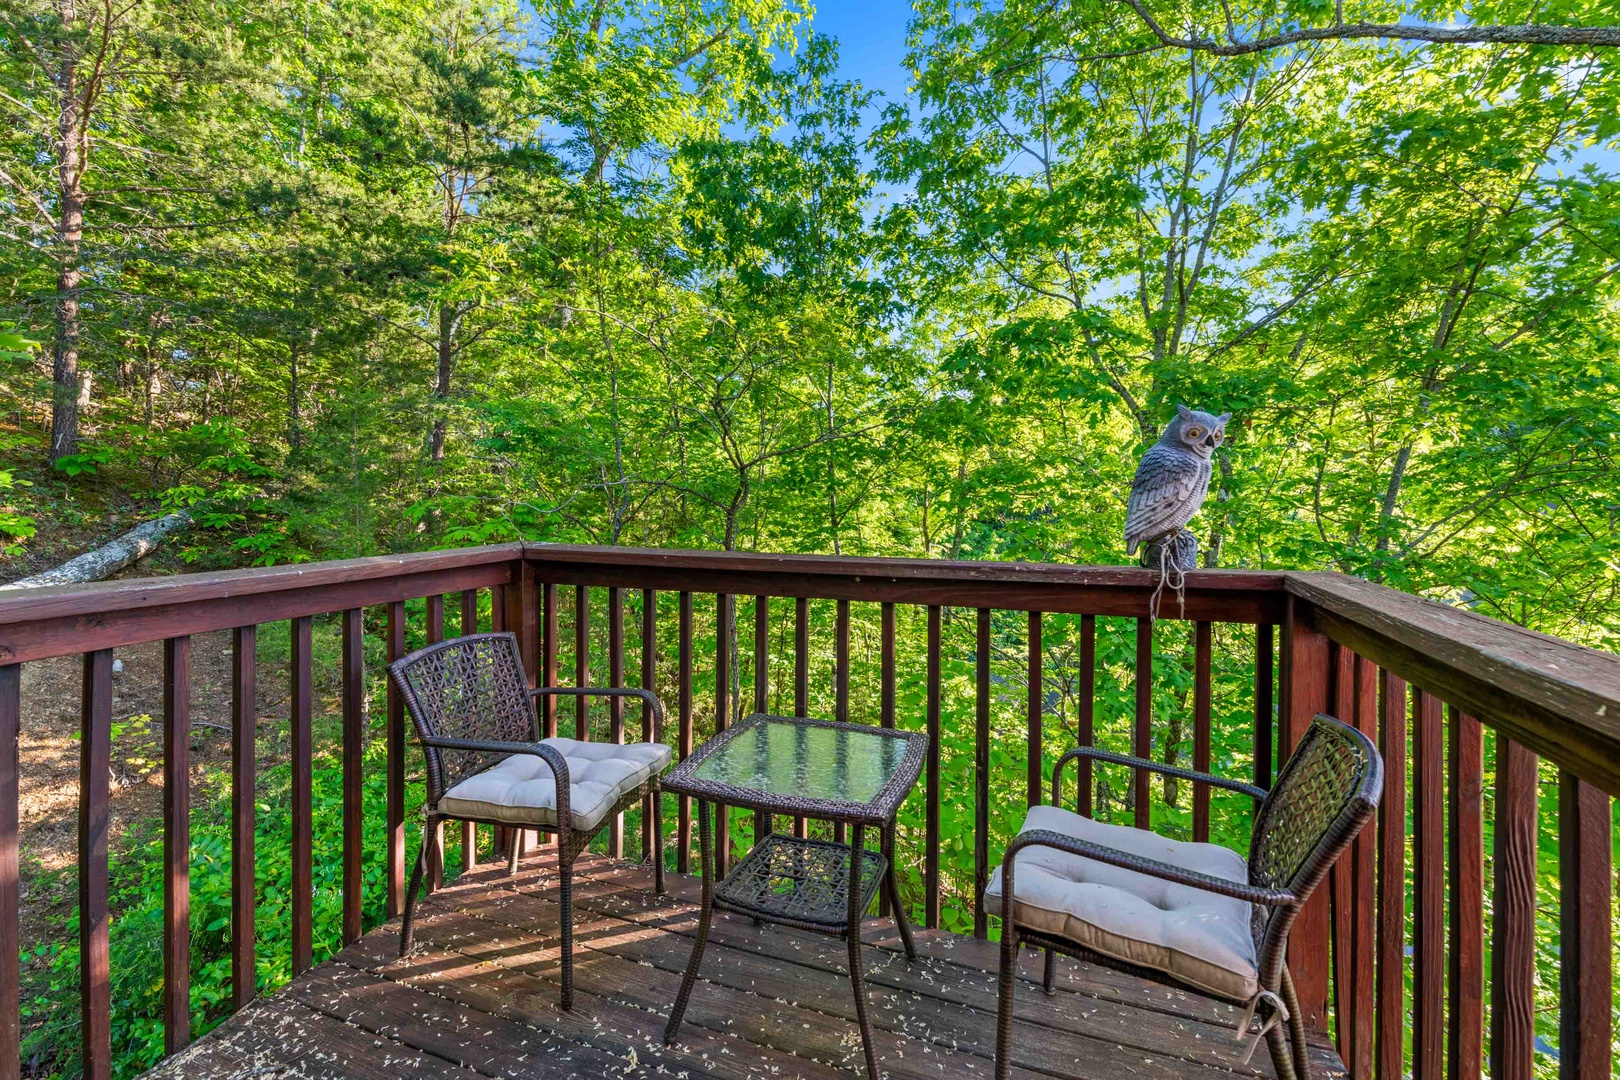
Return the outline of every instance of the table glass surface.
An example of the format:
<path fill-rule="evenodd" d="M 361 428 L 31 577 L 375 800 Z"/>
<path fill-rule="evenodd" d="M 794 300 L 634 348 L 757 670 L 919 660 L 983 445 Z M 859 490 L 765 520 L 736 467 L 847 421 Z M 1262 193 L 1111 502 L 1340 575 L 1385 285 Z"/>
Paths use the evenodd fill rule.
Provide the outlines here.
<path fill-rule="evenodd" d="M 871 803 L 898 769 L 907 751 L 907 741 L 873 731 L 857 731 L 767 719 L 742 732 L 699 763 L 693 778 L 766 793 L 856 803 Z"/>

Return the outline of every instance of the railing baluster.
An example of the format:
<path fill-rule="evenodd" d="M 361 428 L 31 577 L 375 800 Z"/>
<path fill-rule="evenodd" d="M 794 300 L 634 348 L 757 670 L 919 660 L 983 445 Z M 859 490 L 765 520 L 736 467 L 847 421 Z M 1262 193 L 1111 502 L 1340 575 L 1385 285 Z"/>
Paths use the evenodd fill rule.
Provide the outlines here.
<path fill-rule="evenodd" d="M 849 600 L 838 599 L 835 608 L 835 658 L 834 673 L 835 695 L 835 720 L 846 723 L 849 719 L 849 669 L 850 661 Z M 843 822 L 835 822 L 833 826 L 834 842 L 845 843 L 845 826 Z"/>
<path fill-rule="evenodd" d="M 541 616 L 539 590 L 533 564 L 521 560 L 513 568 L 512 579 L 504 588 L 510 598 L 508 602 L 508 620 L 518 639 L 520 657 L 528 687 L 532 689 L 541 685 L 539 681 L 541 660 L 540 622 Z"/>
<path fill-rule="evenodd" d="M 991 635 L 991 611 L 980 607 L 976 614 L 976 685 L 974 799 L 974 905 L 973 929 L 974 937 L 981 938 L 987 937 L 987 918 L 983 899 L 988 880 L 989 846 L 989 803 Z"/>
<path fill-rule="evenodd" d="M 589 624 L 590 620 L 589 591 L 586 585 L 577 585 L 575 591 L 575 687 L 586 687 L 591 685 L 589 658 Z M 584 696 L 576 697 L 576 729 L 575 738 L 585 742 L 591 739 L 588 702 Z"/>
<path fill-rule="evenodd" d="M 236 628 L 233 639 L 232 808 L 232 926 L 231 959 L 233 1009 L 243 1008 L 256 994 L 255 935 L 255 808 L 256 760 L 256 625 Z"/>
<path fill-rule="evenodd" d="M 557 586 L 554 582 L 545 582 L 541 589 L 542 623 L 542 669 L 539 675 L 542 685 L 552 687 L 558 686 L 558 651 L 559 645 L 558 620 L 559 616 Z M 542 735 L 548 739 L 557 736 L 557 699 L 553 694 L 540 697 Z"/>
<path fill-rule="evenodd" d="M 291 886 L 292 959 L 294 975 L 301 974 L 311 966 L 313 931 L 312 837 L 312 725 L 313 718 L 312 619 L 308 615 L 291 620 L 290 695 L 290 792 L 292 825 Z"/>
<path fill-rule="evenodd" d="M 1253 775 L 1256 786 L 1269 789 L 1271 785 L 1273 735 L 1274 629 L 1271 624 L 1261 623 L 1256 626 L 1254 741 Z"/>
<path fill-rule="evenodd" d="M 657 695 L 657 680 L 656 617 L 657 613 L 656 594 L 653 589 L 642 589 L 641 594 L 641 648 L 640 652 L 641 686 Z M 643 801 L 640 833 L 643 863 L 652 860 L 652 842 L 653 813 L 662 809 L 653 807 L 653 797 L 649 794 Z M 652 742 L 652 707 L 644 701 L 641 708 L 641 741 Z"/>
<path fill-rule="evenodd" d="M 894 602 L 883 602 L 880 609 L 880 727 L 893 730 L 896 724 L 896 614 Z"/>
<path fill-rule="evenodd" d="M 1559 781 L 1560 933 L 1560 1080 L 1608 1080 L 1611 1076 L 1612 971 L 1611 954 L 1613 946 L 1611 920 L 1612 848 L 1610 799 L 1603 790 L 1561 770 Z"/>
<path fill-rule="evenodd" d="M 21 664 L 0 665 L 0 1080 L 20 1080 L 20 1047 L 20 865 L 18 840 L 20 779 L 19 774 L 20 692 Z"/>
<path fill-rule="evenodd" d="M 1414 694 L 1412 800 L 1415 815 L 1413 856 L 1415 865 L 1413 952 L 1413 1018 L 1414 1080 L 1439 1080 L 1443 1073 L 1444 1029 L 1445 919 L 1445 841 L 1444 744 L 1441 702 L 1421 688 Z"/>
<path fill-rule="evenodd" d="M 801 596 L 795 598 L 795 680 L 794 684 L 795 704 L 795 716 L 808 717 L 809 654 L 808 621 L 808 598 Z M 798 815 L 794 820 L 794 836 L 804 838 L 807 834 L 807 820 Z"/>
<path fill-rule="evenodd" d="M 1449 906 L 1448 981 L 1448 1076 L 1453 1080 L 1477 1080 L 1481 1076 L 1484 1020 L 1483 753 L 1482 727 L 1477 720 L 1453 707 L 1449 708 L 1448 866 L 1451 894 Z"/>
<path fill-rule="evenodd" d="M 1092 747 L 1095 743 L 1094 719 L 1095 701 L 1096 635 L 1096 616 L 1088 614 L 1082 616 L 1081 630 L 1080 682 L 1077 705 L 1077 740 L 1080 745 Z M 1092 761 L 1088 759 L 1077 761 L 1077 812 L 1088 818 L 1092 817 L 1094 784 Z"/>
<path fill-rule="evenodd" d="M 109 1080 L 111 1073 L 111 1042 L 108 877 L 109 780 L 111 747 L 113 650 L 103 649 L 83 655 L 78 833 L 79 950 L 82 1070 L 85 1080 Z"/>
<path fill-rule="evenodd" d="M 1496 780 L 1493 826 L 1494 830 L 1490 1058 L 1490 1074 L 1494 1080 L 1533 1080 L 1535 1048 L 1535 962 L 1538 786 L 1538 762 L 1534 752 L 1498 733 L 1496 743 Z"/>
<path fill-rule="evenodd" d="M 362 933 L 363 891 L 362 860 L 363 824 L 364 675 L 362 609 L 347 609 L 342 616 L 342 699 L 343 721 L 342 764 L 343 804 L 343 941 L 346 945 L 359 939 Z"/>
<path fill-rule="evenodd" d="M 464 820 L 460 823 L 461 843 L 460 872 L 465 873 L 473 868 L 477 863 L 478 827 L 476 823 Z M 460 593 L 460 634 L 465 635 L 478 633 L 478 599 L 476 590 L 468 589 Z M 555 700 L 546 699 L 549 707 L 554 710 Z M 554 733 L 554 729 L 546 731 L 547 736 Z"/>
<path fill-rule="evenodd" d="M 19 773 L 20 693 L 21 664 L 0 665 L 0 1080 L 20 1080 L 20 1047 L 20 866 L 18 840 L 20 779 Z"/>
<path fill-rule="evenodd" d="M 503 632 L 509 629 L 506 618 L 505 589 L 501 586 L 497 585 L 490 588 L 491 610 L 491 632 Z"/>
<path fill-rule="evenodd" d="M 1137 757 L 1147 759 L 1152 757 L 1152 672 L 1153 664 L 1152 633 L 1153 621 L 1145 617 L 1136 619 L 1135 707 L 1132 752 Z M 1137 829 L 1151 828 L 1151 814 L 1149 774 L 1145 769 L 1133 769 L 1133 786 L 1134 824 Z"/>
<path fill-rule="evenodd" d="M 1328 711 L 1329 671 L 1328 639 L 1297 617 L 1304 608 L 1293 596 L 1285 601 L 1280 681 L 1282 710 L 1279 737 L 1279 758 L 1286 759 L 1317 713 Z M 1329 1029 L 1330 959 L 1331 915 L 1328 890 L 1319 888 L 1301 909 L 1291 934 L 1288 962 L 1306 1026 L 1322 1031 Z"/>
<path fill-rule="evenodd" d="M 444 641 L 444 596 L 437 594 L 425 597 L 425 614 L 427 642 L 432 644 Z"/>
<path fill-rule="evenodd" d="M 839 598 L 836 602 L 835 616 L 835 720 L 846 723 L 849 719 L 849 679 L 850 651 L 849 600 Z"/>
<path fill-rule="evenodd" d="M 1330 870 L 1326 886 L 1331 899 L 1332 969 L 1333 1002 L 1336 1010 L 1336 1021 L 1333 1028 L 1335 1048 L 1344 1064 L 1353 1068 L 1351 1048 L 1354 1022 L 1354 997 L 1352 987 L 1353 947 L 1353 921 L 1352 898 L 1355 858 L 1353 849 L 1346 849 Z M 1329 641 L 1329 714 L 1346 723 L 1353 723 L 1355 713 L 1354 686 L 1354 652 L 1338 643 Z"/>
<path fill-rule="evenodd" d="M 941 607 L 929 605 L 927 619 L 926 689 L 926 727 L 928 738 L 925 780 L 925 837 L 924 862 L 925 926 L 936 929 L 940 924 L 940 885 L 939 862 L 940 833 L 941 689 Z"/>
<path fill-rule="evenodd" d="M 1376 1059 L 1375 1080 L 1401 1080 L 1404 1075 L 1405 989 L 1405 890 L 1407 739 L 1407 688 L 1404 681 L 1387 671 L 1381 673 L 1379 745 L 1385 766 L 1385 787 L 1378 813 L 1378 942 Z"/>
<path fill-rule="evenodd" d="M 731 703 L 732 650 L 731 637 L 733 614 L 732 599 L 730 594 L 716 594 L 716 701 L 715 734 L 718 735 L 729 727 Z M 723 804 L 714 803 L 717 840 L 716 849 L 716 872 L 720 880 L 728 873 L 730 855 L 729 808 Z"/>
<path fill-rule="evenodd" d="M 1375 1000 L 1377 980 L 1376 963 L 1377 829 L 1369 823 L 1354 841 L 1352 949 L 1353 956 L 1351 976 L 1353 1005 L 1350 1070 L 1353 1080 L 1372 1080 L 1375 1066 Z M 1354 725 L 1376 745 L 1378 738 L 1378 671 L 1372 663 L 1357 655 L 1354 669 Z"/>
<path fill-rule="evenodd" d="M 753 705 L 755 713 L 765 713 L 768 709 L 769 687 L 769 597 L 758 594 L 754 599 Z M 771 832 L 772 826 L 770 815 L 756 811 L 754 818 L 756 844 Z"/>
<path fill-rule="evenodd" d="M 1208 621 L 1195 623 L 1194 638 L 1194 732 L 1193 769 L 1207 774 L 1211 768 L 1211 703 L 1212 627 Z M 1207 842 L 1210 834 L 1210 791 L 1206 784 L 1195 784 L 1193 792 L 1193 839 L 1198 842 Z"/>
<path fill-rule="evenodd" d="M 1030 611 L 1028 615 L 1027 646 L 1027 688 L 1026 703 L 1027 743 L 1026 766 L 1026 801 L 1029 806 L 1039 805 L 1044 801 L 1042 797 L 1044 752 L 1043 747 L 1043 643 L 1042 612 Z"/>
<path fill-rule="evenodd" d="M 767 712 L 769 703 L 769 596 L 759 595 L 754 600 L 753 706 L 753 711 L 761 713 Z"/>
<path fill-rule="evenodd" d="M 617 587 L 609 587 L 608 593 L 609 677 L 609 685 L 616 688 L 624 685 L 623 640 L 624 636 L 622 591 Z M 610 728 L 608 741 L 622 745 L 624 738 L 622 700 L 616 697 L 609 699 Z M 609 828 L 608 843 L 608 855 L 612 858 L 621 858 L 623 847 L 624 819 L 622 813 L 616 815 Z"/>
<path fill-rule="evenodd" d="M 404 773 L 405 732 L 403 700 L 391 678 L 386 678 L 386 835 L 387 917 L 391 919 L 402 913 L 405 882 Z M 404 655 L 406 622 L 403 601 L 396 601 L 387 605 L 386 622 L 386 661 L 390 664 Z"/>
<path fill-rule="evenodd" d="M 892 730 L 896 724 L 896 670 L 895 639 L 896 635 L 895 608 L 893 602 L 883 602 L 880 611 L 880 727 Z M 879 917 L 888 917 L 891 913 L 885 890 L 880 890 Z M 891 849 L 890 856 L 899 860 Z"/>
<path fill-rule="evenodd" d="M 692 593 L 682 590 L 679 594 L 678 638 L 678 758 L 684 761 L 693 751 L 692 714 L 692 658 L 693 608 Z M 691 808 L 689 796 L 681 795 L 678 799 L 677 843 L 677 872 L 685 874 L 690 872 L 691 822 Z"/>

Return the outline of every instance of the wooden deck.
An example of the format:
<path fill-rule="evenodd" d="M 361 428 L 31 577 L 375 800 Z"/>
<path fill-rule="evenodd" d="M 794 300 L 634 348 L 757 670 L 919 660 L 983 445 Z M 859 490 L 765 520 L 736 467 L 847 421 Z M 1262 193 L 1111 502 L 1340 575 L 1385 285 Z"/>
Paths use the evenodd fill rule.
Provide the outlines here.
<path fill-rule="evenodd" d="M 665 1050 L 660 1038 L 695 933 L 697 882 L 671 874 L 669 897 L 654 896 L 648 871 L 586 855 L 576 877 L 576 1004 L 571 1014 L 557 1009 L 555 877 L 549 852 L 526 860 L 514 879 L 502 867 L 484 866 L 423 902 L 413 956 L 397 960 L 397 922 L 381 927 L 276 993 L 252 1005 L 148 1075 L 152 1077 L 521 1077 L 850 1079 L 864 1074 L 842 942 L 718 914 L 679 1045 Z M 1225 1080 L 1232 1076 L 1273 1076 L 1264 1047 L 1246 1067 L 1235 1034 L 1237 1009 L 1061 958 L 1057 992 L 1049 998 L 1039 990 L 1038 957 L 1026 955 L 1018 1002 L 1015 1078 Z M 996 945 L 935 931 L 919 933 L 920 961 L 908 966 L 888 920 L 868 919 L 865 954 L 870 1000 L 883 1068 L 894 1078 L 987 1078 L 993 1065 Z M 1316 1047 L 1317 1077 L 1342 1077 L 1344 1069 L 1324 1039 Z"/>

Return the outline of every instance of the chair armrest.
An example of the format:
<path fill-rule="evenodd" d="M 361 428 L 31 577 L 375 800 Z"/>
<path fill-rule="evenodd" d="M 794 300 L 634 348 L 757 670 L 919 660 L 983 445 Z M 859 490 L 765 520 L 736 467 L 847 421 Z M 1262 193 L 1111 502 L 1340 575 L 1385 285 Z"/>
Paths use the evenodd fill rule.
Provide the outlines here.
<path fill-rule="evenodd" d="M 1119 754 L 1092 747 L 1074 747 L 1060 757 L 1053 770 L 1052 795 L 1054 805 L 1060 805 L 1061 777 L 1064 766 L 1071 760 L 1088 759 L 1142 769 L 1195 782 L 1205 783 L 1224 789 L 1245 794 L 1257 801 L 1263 801 L 1268 795 L 1267 791 L 1254 785 L 1128 755 Z"/>
<path fill-rule="evenodd" d="M 637 698 L 650 705 L 652 718 L 652 738 L 654 742 L 662 742 L 664 711 L 660 700 L 655 694 L 643 688 L 627 687 L 540 687 L 529 690 L 530 697 L 551 696 L 625 698 Z"/>
<path fill-rule="evenodd" d="M 1287 906 L 1298 902 L 1296 895 L 1285 889 L 1267 888 L 1216 877 L 1161 861 L 1145 858 L 1048 830 L 1031 830 L 1019 834 L 1009 845 L 1003 861 L 1004 904 L 1011 892 L 1012 868 L 1016 853 L 1027 847 L 1048 847 L 1179 884 L 1271 907 Z"/>
<path fill-rule="evenodd" d="M 570 779 L 568 766 L 562 754 L 556 748 L 540 743 L 457 739 L 440 737 L 421 738 L 423 746 L 444 750 L 527 755 L 540 757 L 552 770 L 556 787 L 556 809 L 558 822 L 570 821 Z"/>

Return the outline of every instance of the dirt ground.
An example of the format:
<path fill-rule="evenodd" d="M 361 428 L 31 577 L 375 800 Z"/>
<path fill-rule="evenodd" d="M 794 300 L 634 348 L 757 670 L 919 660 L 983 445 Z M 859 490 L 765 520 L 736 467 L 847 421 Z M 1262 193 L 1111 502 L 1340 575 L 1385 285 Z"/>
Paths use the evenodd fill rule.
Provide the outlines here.
<path fill-rule="evenodd" d="M 22 865 L 22 942 L 25 949 L 58 935 L 76 901 L 77 809 L 79 790 L 79 738 L 82 661 L 77 655 L 24 664 L 22 679 L 22 722 L 20 736 L 20 845 Z M 162 817 L 162 642 L 152 642 L 115 651 L 112 764 L 107 779 L 111 807 L 110 862 L 115 875 L 130 823 Z M 196 636 L 192 641 L 191 683 L 192 706 L 191 769 L 194 804 L 210 795 L 202 785 L 229 782 L 232 634 L 227 631 Z M 284 759 L 287 712 L 286 664 L 266 661 L 262 642 L 257 670 L 258 746 L 261 768 Z"/>

